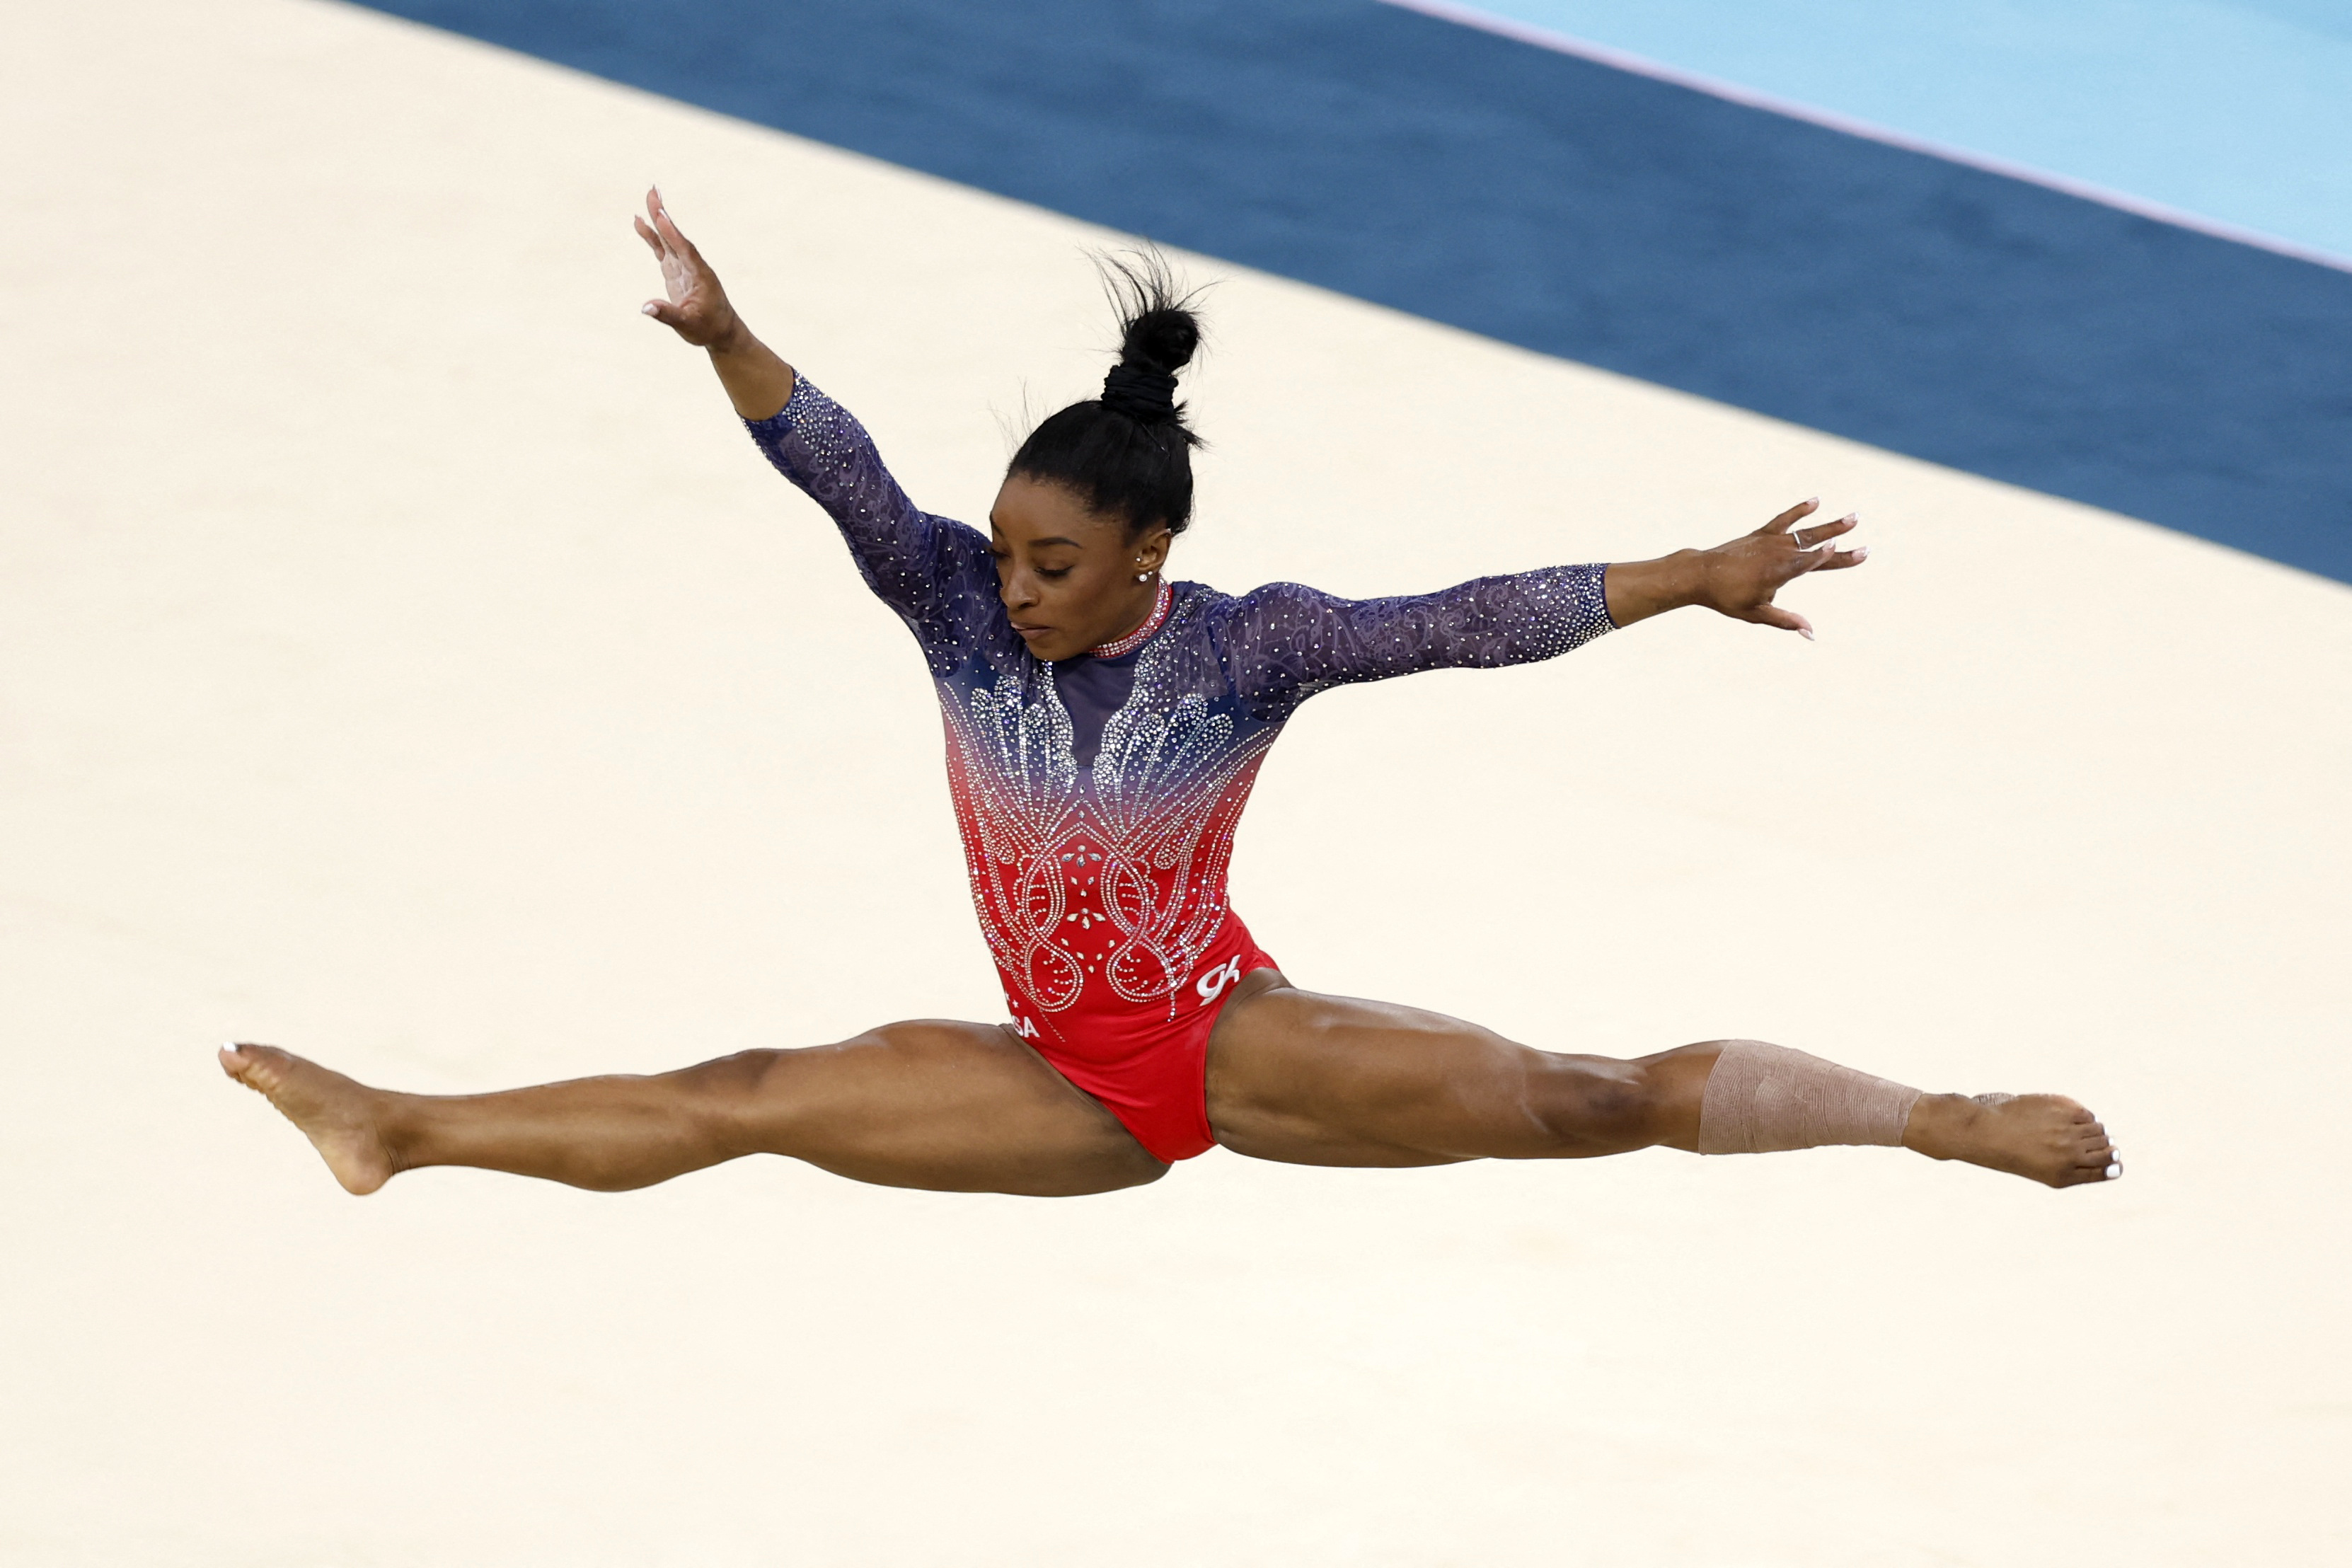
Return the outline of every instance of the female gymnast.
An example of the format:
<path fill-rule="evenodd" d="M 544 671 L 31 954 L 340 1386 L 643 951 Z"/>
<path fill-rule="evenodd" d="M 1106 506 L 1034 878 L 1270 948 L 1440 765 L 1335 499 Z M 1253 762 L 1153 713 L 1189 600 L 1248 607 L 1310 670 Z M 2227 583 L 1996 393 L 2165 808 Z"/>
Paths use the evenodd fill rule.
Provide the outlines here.
<path fill-rule="evenodd" d="M 945 721 L 948 770 L 974 903 L 1009 1005 L 1007 1023 L 891 1023 L 839 1044 L 750 1051 L 657 1075 L 602 1077 L 480 1095 L 436 1098 L 376 1089 L 273 1047 L 226 1046 L 221 1064 L 300 1127 L 349 1192 L 365 1194 L 407 1168 L 464 1164 L 605 1190 L 635 1189 L 748 1153 L 782 1153 L 869 1184 L 1061 1196 L 1136 1186 L 1217 1144 L 1264 1160 L 1360 1167 L 1605 1155 L 1658 1144 L 1702 1153 L 1757 1152 L 1831 1144 L 1893 1144 L 2065 1187 L 2119 1176 L 2121 1157 L 2090 1111 L 2063 1096 L 1928 1094 L 1760 1041 L 1712 1041 L 1627 1061 L 1532 1048 L 1449 1016 L 1300 989 L 1285 977 L 1225 901 L 1232 837 L 1261 760 L 1299 703 L 1328 687 L 1444 667 L 1488 668 L 1550 658 L 1661 613 L 1688 605 L 1811 636 L 1774 595 L 1800 574 L 1859 566 L 1867 551 L 1832 546 L 1854 519 L 1801 527 L 1812 500 L 1722 546 L 1632 563 L 1570 565 L 1483 579 L 1425 595 L 1354 602 L 1287 583 L 1234 597 L 1162 574 L 1192 509 L 1191 433 L 1173 392 L 1198 342 L 1197 321 L 1155 261 L 1113 272 L 1124 343 L 1100 396 L 1053 414 L 1019 447 L 982 532 L 919 510 L 895 483 L 862 426 L 751 334 L 654 192 L 635 229 L 658 258 L 667 295 L 643 310 L 708 356 L 768 460 L 832 515 L 868 586 L 908 624 L 929 666 Z"/>

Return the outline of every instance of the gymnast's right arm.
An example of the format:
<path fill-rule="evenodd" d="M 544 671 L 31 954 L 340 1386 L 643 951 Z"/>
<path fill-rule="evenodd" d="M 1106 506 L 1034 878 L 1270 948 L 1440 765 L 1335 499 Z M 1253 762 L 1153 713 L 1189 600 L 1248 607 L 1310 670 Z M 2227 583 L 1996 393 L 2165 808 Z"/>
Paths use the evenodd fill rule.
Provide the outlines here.
<path fill-rule="evenodd" d="M 738 414 L 770 462 L 820 505 L 837 525 L 867 586 L 910 626 L 934 663 L 952 662 L 977 634 L 972 606 L 994 604 L 994 568 L 985 538 L 964 525 L 922 512 L 897 484 L 863 426 L 752 335 L 732 309 L 714 272 L 669 216 L 656 191 L 635 228 L 660 261 L 667 298 L 646 302 L 644 310 L 693 345 L 705 348 Z"/>

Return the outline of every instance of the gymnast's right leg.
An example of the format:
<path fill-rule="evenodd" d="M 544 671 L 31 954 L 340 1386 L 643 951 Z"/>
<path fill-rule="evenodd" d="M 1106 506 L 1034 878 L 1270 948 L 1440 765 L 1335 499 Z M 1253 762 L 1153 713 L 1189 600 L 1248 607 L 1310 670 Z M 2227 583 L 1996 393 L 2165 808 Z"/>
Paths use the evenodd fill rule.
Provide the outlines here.
<path fill-rule="evenodd" d="M 457 1164 L 517 1173 L 606 1192 L 636 1188 L 751 1153 L 787 1154 L 857 1181 L 932 1190 L 1062 1196 L 1103 1192 L 1154 1181 L 1165 1171 L 1100 1104 L 1076 1089 L 1003 1026 L 935 1020 L 888 1025 L 839 1044 L 796 1049 L 756 1049 L 659 1075 L 596 1077 L 482 1095 L 426 1097 L 374 1089 L 274 1047 L 240 1044 L 221 1049 L 223 1069 L 262 1095 L 306 1133 L 347 1191 L 370 1194 L 402 1170 Z"/>

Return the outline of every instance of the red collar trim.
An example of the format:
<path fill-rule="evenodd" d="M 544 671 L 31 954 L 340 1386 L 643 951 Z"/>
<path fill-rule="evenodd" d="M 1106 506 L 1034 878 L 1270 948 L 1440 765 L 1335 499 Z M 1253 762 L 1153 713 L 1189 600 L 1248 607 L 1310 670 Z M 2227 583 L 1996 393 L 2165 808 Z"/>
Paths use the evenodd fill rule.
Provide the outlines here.
<path fill-rule="evenodd" d="M 1118 658 L 1135 650 L 1157 632 L 1165 621 L 1172 601 L 1171 587 L 1164 581 L 1160 584 L 1153 608 L 1145 621 L 1134 630 L 1121 638 L 1089 648 L 1087 655 L 1095 658 Z"/>

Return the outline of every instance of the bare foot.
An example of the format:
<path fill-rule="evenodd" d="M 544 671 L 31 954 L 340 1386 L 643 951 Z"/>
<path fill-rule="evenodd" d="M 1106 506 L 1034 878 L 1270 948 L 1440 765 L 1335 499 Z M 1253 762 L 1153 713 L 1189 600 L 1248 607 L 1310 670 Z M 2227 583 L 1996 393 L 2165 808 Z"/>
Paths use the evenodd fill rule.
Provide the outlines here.
<path fill-rule="evenodd" d="M 2122 1173 L 2120 1152 L 2112 1146 L 2101 1123 L 2081 1104 L 2064 1096 L 1987 1094 L 1979 1096 L 1924 1095 L 1915 1104 L 1904 1134 L 1905 1146 L 1940 1160 L 1958 1160 L 2061 1187 L 2115 1179 Z"/>
<path fill-rule="evenodd" d="M 381 1138 L 374 1112 L 378 1091 L 286 1051 L 268 1046 L 229 1044 L 220 1048 L 219 1059 L 227 1075 L 264 1096 L 310 1139 L 343 1188 L 355 1194 L 368 1194 L 382 1186 L 398 1168 Z"/>

